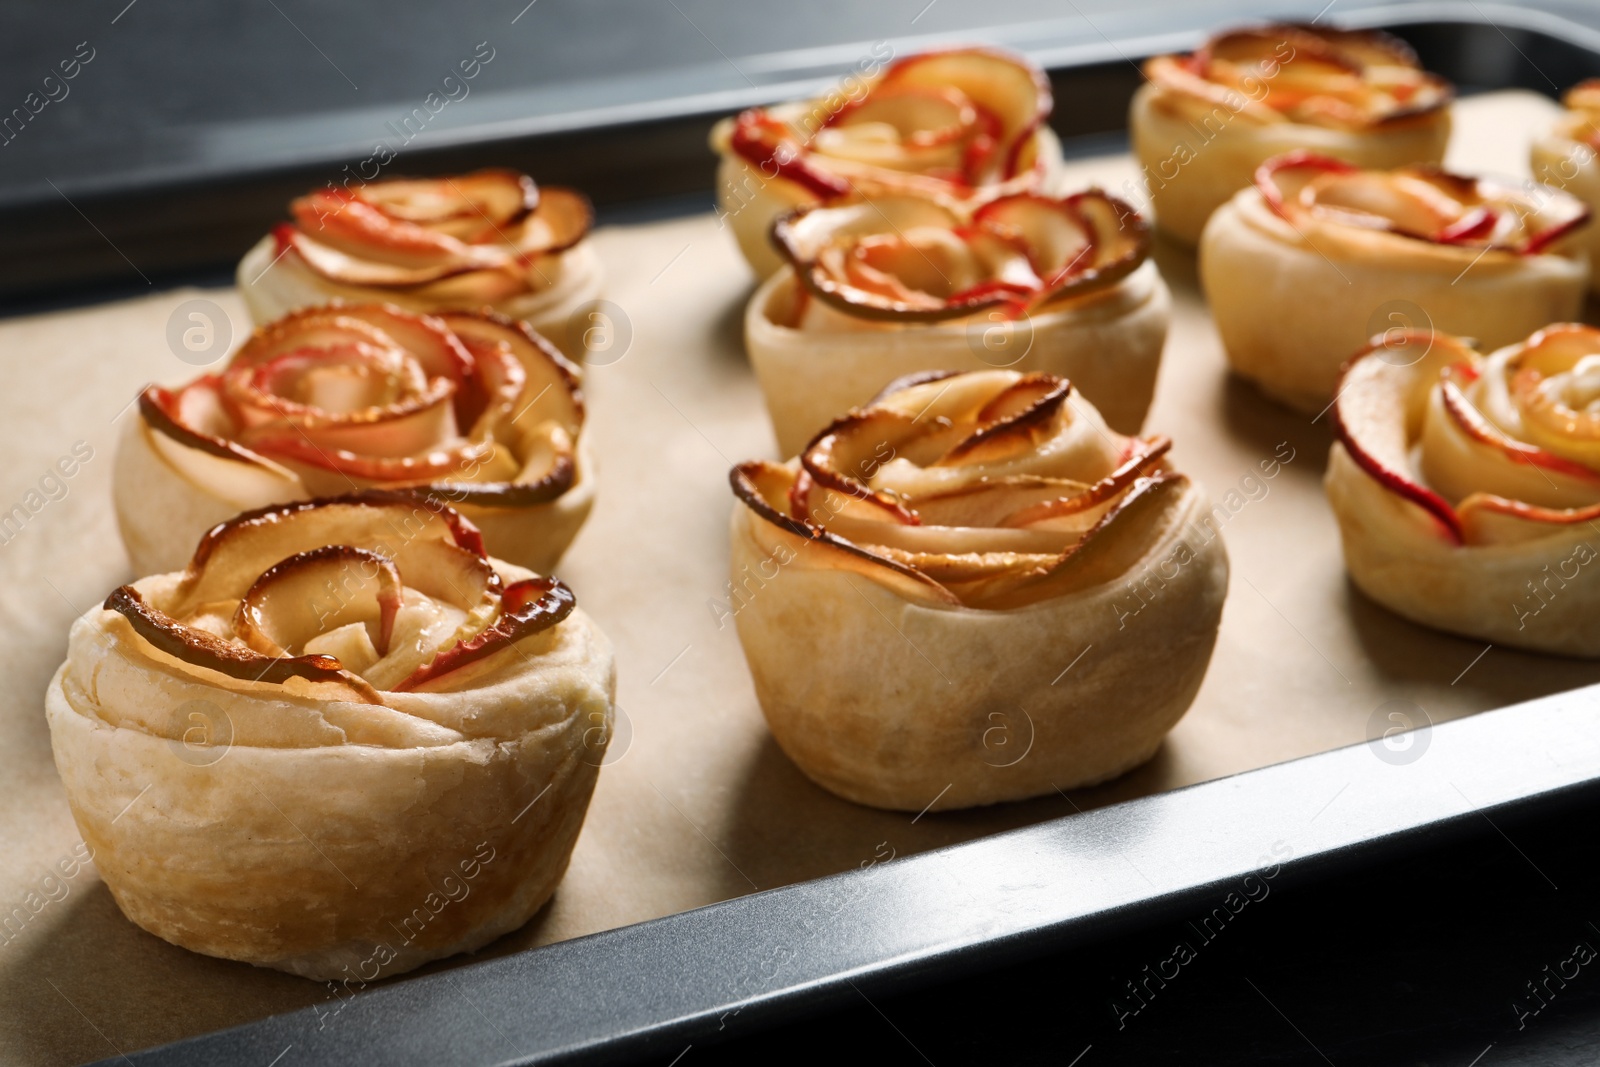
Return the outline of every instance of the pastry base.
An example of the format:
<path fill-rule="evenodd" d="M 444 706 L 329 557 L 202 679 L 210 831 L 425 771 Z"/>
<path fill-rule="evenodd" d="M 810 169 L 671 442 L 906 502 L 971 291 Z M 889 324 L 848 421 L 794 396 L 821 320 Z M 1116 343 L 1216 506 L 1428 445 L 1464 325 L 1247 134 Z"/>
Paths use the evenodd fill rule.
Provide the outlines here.
<path fill-rule="evenodd" d="M 837 416 L 872 399 L 888 383 L 904 375 L 929 370 L 992 370 L 1042 371 L 1070 378 L 1077 392 L 1094 404 L 1114 431 L 1138 434 L 1153 394 L 1170 315 L 1171 297 L 1153 262 L 1148 261 L 1115 288 L 1014 324 L 977 317 L 946 324 L 868 325 L 864 329 L 842 315 L 827 315 L 841 330 L 798 330 L 779 324 L 789 320 L 800 286 L 788 266 L 758 289 L 745 313 L 745 336 L 750 362 L 762 387 L 781 456 L 792 456 Z M 1005 332 L 1008 346 L 992 349 L 983 343 L 990 330 Z"/>
<path fill-rule="evenodd" d="M 1004 612 L 911 604 L 884 585 L 828 562 L 823 550 L 773 528 L 740 503 L 731 518 L 732 574 L 775 574 L 740 602 L 735 621 L 763 713 L 780 747 L 813 781 L 841 797 L 876 807 L 916 812 L 958 809 L 1099 784 L 1147 761 L 1188 708 L 1207 671 L 1228 584 L 1228 561 L 1221 537 L 1194 526 L 1205 511 L 1203 490 L 1191 488 L 1158 538 L 1121 581 Z M 1162 568 L 1186 542 L 1193 554 L 1186 564 Z M 1057 659 L 1082 652 L 1082 658 L 1065 678 Z"/>
<path fill-rule="evenodd" d="M 151 432 L 140 419 L 132 414 L 124 420 L 116 450 L 115 477 L 111 489 L 119 531 L 136 575 L 159 574 L 184 569 L 203 533 L 244 510 L 311 496 L 300 490 L 270 494 L 272 499 L 214 495 L 180 472 L 151 444 Z M 597 482 L 587 430 L 577 440 L 579 479 L 558 499 L 529 508 L 497 508 L 465 503 L 458 509 L 481 528 L 490 554 L 540 574 L 551 574 L 581 528 L 593 505 Z"/>
<path fill-rule="evenodd" d="M 338 298 L 350 302 L 392 303 L 422 313 L 440 309 L 394 290 L 345 285 L 331 282 L 312 271 L 293 253 L 278 258 L 277 242 L 268 234 L 249 250 L 236 269 L 236 284 L 255 324 L 263 325 L 301 307 L 322 305 Z M 557 275 L 551 288 L 502 302 L 494 310 L 526 321 L 576 363 L 584 363 L 586 351 L 584 336 L 590 324 L 579 311 L 603 295 L 604 271 L 591 239 L 586 239 L 541 268 Z"/>
<path fill-rule="evenodd" d="M 1485 352 L 1514 343 L 1547 324 L 1579 317 L 1588 281 L 1584 260 L 1555 255 L 1482 257 L 1466 248 L 1435 256 L 1435 247 L 1397 237 L 1382 237 L 1382 252 L 1353 259 L 1326 239 L 1309 238 L 1269 210 L 1254 188 L 1241 191 L 1211 217 L 1199 249 L 1199 275 L 1231 367 L 1269 395 L 1300 411 L 1315 415 L 1332 400 L 1342 366 L 1375 335 L 1392 328 L 1430 328 L 1477 339 Z"/>
<path fill-rule="evenodd" d="M 1551 134 L 1535 139 L 1531 151 L 1531 163 L 1535 178 L 1573 195 L 1589 206 L 1592 214 L 1590 224 L 1572 236 L 1573 244 L 1588 254 L 1591 265 L 1590 292 L 1600 295 L 1600 268 L 1600 244 L 1600 154 L 1589 148 L 1587 157 L 1580 154 L 1576 159 L 1588 158 L 1587 162 L 1577 163 L 1573 155 L 1581 150 L 1576 142 Z"/>
<path fill-rule="evenodd" d="M 1582 657 L 1600 657 L 1600 584 L 1590 582 L 1590 568 L 1600 570 L 1600 537 L 1588 523 L 1530 544 L 1469 547 L 1451 546 L 1432 536 L 1419 508 L 1399 499 L 1366 475 L 1337 442 L 1332 449 L 1325 483 L 1330 504 L 1341 529 L 1343 551 L 1352 581 L 1369 597 L 1411 621 L 1500 646 Z"/>
<path fill-rule="evenodd" d="M 1157 225 L 1172 239 L 1189 246 L 1195 246 L 1210 215 L 1238 191 L 1251 185 L 1255 169 L 1268 158 L 1290 150 L 1303 149 L 1338 158 L 1366 168 L 1387 169 L 1415 162 L 1438 162 L 1443 159 L 1452 126 L 1448 114 L 1422 126 L 1366 136 L 1291 122 L 1265 127 L 1231 115 L 1224 106 L 1196 125 L 1158 101 L 1161 94 L 1148 82 L 1137 90 L 1130 106 L 1129 132 L 1149 197 L 1127 196 L 1137 206 L 1150 203 Z"/>
<path fill-rule="evenodd" d="M 96 608 L 75 624 L 69 660 L 53 678 L 45 701 L 55 759 L 77 825 L 122 913 L 152 934 L 199 953 L 252 963 L 315 979 L 371 981 L 480 946 L 526 923 L 556 889 L 585 816 L 601 759 L 584 741 L 590 728 L 604 728 L 615 682 L 609 642 L 580 610 L 553 631 L 540 673 L 526 669 L 526 653 L 502 652 L 467 694 L 390 694 L 401 724 L 343 744 L 339 721 L 320 717 L 326 703 L 285 700 L 275 688 L 251 696 L 217 689 L 147 663 L 121 616 Z M 462 721 L 457 731 L 428 726 L 423 715 Z M 209 747 L 184 742 L 197 729 L 206 731 Z"/>

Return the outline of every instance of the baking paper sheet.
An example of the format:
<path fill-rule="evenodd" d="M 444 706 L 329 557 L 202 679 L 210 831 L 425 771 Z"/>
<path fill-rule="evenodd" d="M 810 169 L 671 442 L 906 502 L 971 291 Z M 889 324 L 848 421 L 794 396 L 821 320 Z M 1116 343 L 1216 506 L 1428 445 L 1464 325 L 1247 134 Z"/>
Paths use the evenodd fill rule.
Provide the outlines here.
<path fill-rule="evenodd" d="M 989 809 L 917 816 L 854 807 L 809 783 L 767 736 L 736 637 L 724 610 L 730 465 L 774 452 L 759 393 L 741 351 L 742 313 L 753 284 L 727 235 L 711 215 L 598 231 L 594 237 L 610 276 L 608 296 L 623 315 L 609 360 L 587 371 L 589 410 L 601 477 L 597 509 L 558 572 L 616 643 L 623 718 L 568 874 L 550 907 L 485 953 L 513 952 L 1364 740 L 1403 719 L 1441 721 L 1596 681 L 1595 664 L 1523 654 L 1422 630 L 1369 603 L 1345 580 L 1334 522 L 1320 490 L 1329 427 L 1273 406 L 1227 373 L 1186 252 L 1160 247 L 1157 262 L 1175 292 L 1174 322 L 1147 431 L 1174 438 L 1174 460 L 1232 512 L 1224 531 L 1234 570 L 1219 643 L 1199 699 L 1150 764 L 1104 787 Z M 168 322 L 184 300 L 209 299 L 228 311 L 236 345 L 248 321 L 233 291 L 184 291 L 0 322 L 0 512 L 39 505 L 20 532 L 0 540 L 0 857 L 0 967 L 0 1063 L 51 1065 L 99 1059 L 316 1003 L 335 1014 L 340 1004 L 322 984 L 186 952 L 143 932 L 124 920 L 82 850 L 51 760 L 41 695 L 63 655 L 69 621 L 130 577 L 109 503 L 115 439 L 135 395 L 150 380 L 173 385 L 199 373 L 169 348 Z M 1462 102 L 1452 163 L 1460 169 L 1522 174 L 1528 140 L 1548 123 L 1554 105 L 1529 93 L 1499 93 Z M 1075 163 L 1081 177 L 1127 196 L 1137 172 L 1125 156 Z M 76 448 L 93 452 L 68 479 L 55 464 Z M 1084 650 L 1060 649 L 1062 671 Z"/>

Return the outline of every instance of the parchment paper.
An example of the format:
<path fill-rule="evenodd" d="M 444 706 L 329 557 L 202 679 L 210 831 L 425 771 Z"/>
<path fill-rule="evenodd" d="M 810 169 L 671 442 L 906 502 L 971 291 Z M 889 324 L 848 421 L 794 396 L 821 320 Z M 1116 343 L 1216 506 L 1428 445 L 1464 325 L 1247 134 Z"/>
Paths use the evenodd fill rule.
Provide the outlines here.
<path fill-rule="evenodd" d="M 601 230 L 594 236 L 610 276 L 608 295 L 631 323 L 632 342 L 623 358 L 587 371 L 591 426 L 600 461 L 600 501 L 559 572 L 616 643 L 626 727 L 618 732 L 568 875 L 549 908 L 486 952 L 503 953 L 601 930 L 1367 739 L 1393 700 L 1438 722 L 1598 680 L 1597 665 L 1496 649 L 1411 626 L 1364 599 L 1345 579 L 1333 520 L 1320 489 L 1329 429 L 1274 406 L 1228 374 L 1197 293 L 1191 256 L 1163 246 L 1157 259 L 1175 294 L 1175 318 L 1147 431 L 1171 435 L 1176 465 L 1199 478 L 1217 501 L 1244 500 L 1224 529 L 1234 572 L 1219 644 L 1198 700 L 1150 764 L 1101 788 L 989 809 L 916 817 L 855 807 L 809 784 L 767 737 L 733 628 L 710 603 L 725 595 L 729 465 L 774 452 L 759 393 L 742 354 L 741 318 L 752 280 L 713 216 Z M 179 383 L 199 372 L 175 357 L 166 340 L 168 317 L 183 300 L 204 296 L 229 311 L 237 344 L 248 324 L 236 293 L 190 291 L 0 322 L 0 512 L 17 502 L 44 501 L 23 530 L 0 546 L 0 905 L 0 1008 L 0 1063 L 63 1064 L 111 1056 L 307 1005 L 339 1006 L 322 984 L 186 952 L 141 931 L 123 919 L 90 865 L 65 878 L 80 844 L 52 763 L 41 694 L 63 655 L 69 621 L 131 576 L 114 527 L 109 493 L 114 441 L 134 395 L 148 382 Z M 1531 94 L 1503 93 L 1462 102 L 1452 162 L 1457 168 L 1523 175 L 1529 139 L 1548 122 L 1553 105 Z M 1081 175 L 1125 196 L 1137 172 L 1125 156 L 1077 163 Z M 41 481 L 81 440 L 94 454 L 71 478 Z M 1273 479 L 1261 478 L 1261 460 L 1294 454 Z M 1062 649 L 1063 670 L 1081 650 Z"/>

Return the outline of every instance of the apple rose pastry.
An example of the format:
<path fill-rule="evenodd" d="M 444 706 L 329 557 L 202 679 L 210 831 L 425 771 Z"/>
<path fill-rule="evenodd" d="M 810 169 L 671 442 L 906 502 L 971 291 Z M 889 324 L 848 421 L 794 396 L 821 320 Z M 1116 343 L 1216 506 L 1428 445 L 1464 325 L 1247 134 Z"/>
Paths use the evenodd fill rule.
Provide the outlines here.
<path fill-rule="evenodd" d="M 609 643 L 560 582 L 487 557 L 475 528 L 449 508 L 378 492 L 322 502 L 283 505 L 240 516 L 206 534 L 185 571 L 144 578 L 119 589 L 73 624 L 67 659 L 50 683 L 45 706 L 55 758 L 76 823 L 120 909 L 137 925 L 184 948 L 322 979 L 373 979 L 480 946 L 521 925 L 554 893 L 582 824 L 613 716 L 614 666 Z"/>
<path fill-rule="evenodd" d="M 119 528 L 137 574 L 181 569 L 187 546 L 208 529 L 242 510 L 368 488 L 401 488 L 451 504 L 477 524 L 495 555 L 541 573 L 549 571 L 570 543 L 591 508 L 594 490 L 577 369 L 525 324 L 491 313 L 455 312 L 423 317 L 388 305 L 332 306 L 299 311 L 256 331 L 222 370 L 175 389 L 151 386 L 138 398 L 138 418 L 127 420 L 119 444 L 113 489 Z"/>
<path fill-rule="evenodd" d="M 493 168 L 451 178 L 382 180 L 347 189 L 320 189 L 291 202 L 292 223 L 279 225 L 248 252 L 237 269 L 237 285 L 257 325 L 268 323 L 294 310 L 335 301 L 391 303 L 421 313 L 492 308 L 512 318 L 525 320 L 579 361 L 583 355 L 582 332 L 572 325 L 573 314 L 600 296 L 604 271 L 587 236 L 593 222 L 590 201 L 571 189 L 537 186 L 526 174 Z"/>
<path fill-rule="evenodd" d="M 1166 463 L 1168 440 L 1119 436 L 1058 376 L 992 371 L 925 375 L 892 384 L 876 401 L 837 420 L 790 463 L 750 462 L 733 469 L 732 559 L 734 619 L 766 720 L 780 746 L 808 776 L 830 791 L 859 803 L 900 810 L 949 809 L 1033 796 L 1107 780 L 1149 759 L 1192 701 L 1210 661 L 1227 585 L 1228 561 L 1199 487 Z"/>
<path fill-rule="evenodd" d="M 1534 141 L 1531 152 L 1532 171 L 1536 179 L 1552 187 L 1564 190 L 1580 199 L 1592 210 L 1600 203 L 1600 79 L 1591 79 L 1573 87 L 1562 97 L 1565 109 L 1552 130 Z M 1600 227 L 1592 226 L 1579 231 L 1574 242 L 1588 253 L 1592 265 L 1600 260 Z M 1600 272 L 1592 272 L 1591 287 L 1600 286 Z"/>
<path fill-rule="evenodd" d="M 1600 329 L 1560 323 L 1484 357 L 1459 338 L 1423 331 L 1398 331 L 1351 362 L 1334 407 L 1338 440 L 1331 450 L 1325 488 L 1340 525 L 1347 568 L 1356 585 L 1371 598 L 1415 622 L 1497 644 L 1572 655 L 1600 657 L 1600 585 L 1581 571 L 1597 557 L 1600 521 Z"/>
<path fill-rule="evenodd" d="M 746 347 L 762 387 L 782 455 L 793 455 L 839 412 L 866 402 L 891 380 L 926 370 L 978 370 L 1004 366 L 1068 376 L 1118 432 L 1137 433 L 1151 401 L 1169 318 L 1171 296 L 1149 257 L 1148 225 L 1130 206 L 1095 189 L 1062 198 L 1013 193 L 975 206 L 905 194 L 801 209 L 775 224 L 774 241 L 788 263 L 756 292 L 746 311 Z"/>
<path fill-rule="evenodd" d="M 1440 163 L 1450 133 L 1451 84 L 1423 70 L 1410 46 L 1387 34 L 1296 25 L 1271 25 L 1230 31 L 1214 36 L 1193 54 L 1155 57 L 1144 63 L 1146 82 L 1135 94 L 1128 117 L 1133 145 L 1144 174 L 1159 227 L 1183 243 L 1195 245 L 1209 216 L 1238 190 L 1249 186 L 1256 167 L 1269 158 L 1293 150 L 1309 150 L 1369 168 L 1388 169 L 1411 163 Z"/>
<path fill-rule="evenodd" d="M 1293 152 L 1262 164 L 1253 187 L 1242 191 L 1214 214 L 1201 242 L 1200 277 L 1230 365 L 1274 397 L 1300 410 L 1317 412 L 1331 399 L 1343 362 L 1371 336 L 1397 325 L 1428 328 L 1476 338 L 1488 348 L 1509 344 L 1548 322 L 1574 318 L 1580 310 L 1590 271 L 1586 255 L 1572 245 L 1573 232 L 1588 224 L 1589 210 L 1573 197 L 1545 187 L 1516 188 L 1423 166 L 1371 172 L 1325 157 Z"/>
<path fill-rule="evenodd" d="M 755 273 L 764 280 L 783 265 L 767 241 L 773 221 L 797 207 L 829 202 L 848 196 L 898 193 L 966 197 L 977 191 L 1018 191 L 1038 186 L 1061 167 L 1061 146 L 1045 124 L 1053 105 L 1049 82 L 1042 71 L 1024 58 L 986 48 L 964 48 L 918 54 L 893 62 L 874 76 L 830 97 L 746 111 L 715 126 L 710 142 L 721 158 L 718 179 L 720 213 Z"/>

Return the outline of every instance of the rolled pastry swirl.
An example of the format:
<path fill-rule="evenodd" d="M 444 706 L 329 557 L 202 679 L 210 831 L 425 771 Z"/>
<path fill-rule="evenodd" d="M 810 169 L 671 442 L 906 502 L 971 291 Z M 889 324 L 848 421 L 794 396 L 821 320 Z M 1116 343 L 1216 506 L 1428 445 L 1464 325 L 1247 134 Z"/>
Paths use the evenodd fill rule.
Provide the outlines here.
<path fill-rule="evenodd" d="M 1531 150 L 1532 172 L 1538 181 L 1573 195 L 1593 210 L 1600 202 L 1600 138 L 1600 79 L 1591 79 L 1572 87 L 1563 97 L 1564 111 L 1551 130 L 1534 141 Z M 1600 260 L 1600 226 L 1589 226 L 1574 236 L 1575 244 L 1587 251 L 1592 265 Z M 1591 288 L 1600 291 L 1600 272 L 1591 272 Z"/>
<path fill-rule="evenodd" d="M 746 346 L 764 393 L 782 455 L 793 455 L 839 412 L 866 402 L 890 381 L 919 371 L 1010 368 L 1068 376 L 1117 431 L 1138 432 L 1152 396 L 1169 317 L 1170 295 L 1149 257 L 1148 226 L 1132 208 L 1096 189 L 1061 198 L 1017 193 L 973 205 L 906 194 L 802 209 L 776 223 L 773 240 L 787 262 L 753 297 L 746 312 Z"/>
<path fill-rule="evenodd" d="M 1490 348 L 1510 344 L 1546 323 L 1576 317 L 1588 282 L 1588 258 L 1572 244 L 1574 232 L 1588 224 L 1589 211 L 1580 201 L 1557 190 L 1531 184 L 1521 189 L 1424 166 L 1369 172 L 1326 157 L 1292 152 L 1261 165 L 1253 187 L 1240 192 L 1211 218 L 1200 246 L 1199 274 L 1230 365 L 1270 395 L 1304 412 L 1320 411 L 1332 397 L 1341 366 L 1369 337 L 1394 327 L 1425 328 L 1475 337 Z"/>
<path fill-rule="evenodd" d="M 55 758 L 77 825 L 115 899 L 132 922 L 184 948 L 318 978 L 368 981 L 481 945 L 525 923 L 550 896 L 564 871 L 598 773 L 613 712 L 614 670 L 610 644 L 560 582 L 490 558 L 471 524 L 448 508 L 393 494 L 373 493 L 331 501 L 285 505 L 241 516 L 206 535 L 185 571 L 136 580 L 78 619 L 45 701 Z"/>
<path fill-rule="evenodd" d="M 1600 587 L 1582 573 L 1600 552 L 1600 329 L 1560 323 L 1484 357 L 1459 338 L 1421 331 L 1396 331 L 1351 362 L 1333 410 L 1339 439 L 1332 449 L 1325 485 L 1339 523 L 1350 576 L 1369 597 L 1415 622 L 1502 645 L 1582 656 L 1600 656 Z"/>
<path fill-rule="evenodd" d="M 815 782 L 852 801 L 891 809 L 957 808 L 1037 795 L 1108 779 L 1148 759 L 1194 698 L 1209 662 L 1227 586 L 1227 556 L 1198 486 L 1166 465 L 1167 440 L 1117 435 L 1060 377 L 1001 370 L 924 376 L 893 384 L 873 403 L 834 422 L 790 463 L 750 462 L 733 469 L 731 609 L 766 719 L 779 745 Z"/>
<path fill-rule="evenodd" d="M 152 385 L 139 398 L 137 417 L 126 420 L 119 445 L 113 488 L 119 526 L 136 573 L 161 573 L 182 567 L 187 549 L 205 530 L 245 509 L 368 488 L 409 488 L 454 505 L 482 528 L 492 552 L 511 562 L 545 574 L 553 567 L 588 514 L 595 493 L 577 370 L 527 325 L 490 313 L 453 312 L 427 317 L 380 305 L 334 306 L 298 311 L 256 331 L 222 369 L 173 390 Z"/>
<path fill-rule="evenodd" d="M 582 360 L 585 321 L 577 312 L 600 296 L 604 270 L 587 236 L 594 220 L 588 199 L 571 189 L 537 186 L 529 176 L 510 170 L 490 169 L 447 178 L 381 180 L 343 189 L 318 189 L 291 202 L 292 222 L 279 225 L 248 252 L 237 268 L 237 286 L 258 326 L 295 310 L 336 300 L 391 303 L 422 314 L 489 308 L 529 323 L 575 360 Z"/>
<path fill-rule="evenodd" d="M 795 208 L 850 196 L 906 193 L 964 197 L 976 191 L 1021 191 L 1045 184 L 1061 166 L 1060 144 L 1045 124 L 1053 105 L 1049 83 L 1042 70 L 1021 57 L 984 47 L 924 52 L 888 64 L 828 97 L 747 111 L 717 124 L 710 142 L 721 158 L 718 179 L 719 206 L 747 261 L 762 280 L 783 265 L 767 241 L 773 221 Z"/>
<path fill-rule="evenodd" d="M 1446 80 L 1422 70 L 1411 47 L 1386 33 L 1293 25 L 1270 25 L 1228 31 L 1212 37 L 1195 54 L 1154 57 L 1143 66 L 1147 82 L 1134 94 L 1129 121 L 1135 153 L 1143 169 L 1159 227 L 1185 244 L 1196 244 L 1208 217 L 1237 191 L 1250 185 L 1255 168 L 1268 158 L 1293 150 L 1309 150 L 1370 168 L 1388 169 L 1411 163 L 1440 163 L 1449 137 L 1452 88 Z"/>

